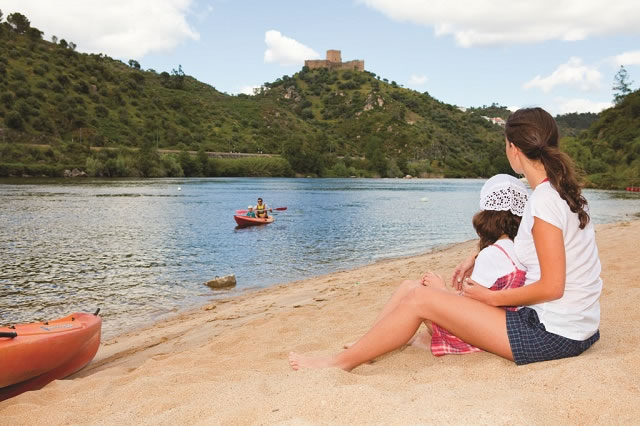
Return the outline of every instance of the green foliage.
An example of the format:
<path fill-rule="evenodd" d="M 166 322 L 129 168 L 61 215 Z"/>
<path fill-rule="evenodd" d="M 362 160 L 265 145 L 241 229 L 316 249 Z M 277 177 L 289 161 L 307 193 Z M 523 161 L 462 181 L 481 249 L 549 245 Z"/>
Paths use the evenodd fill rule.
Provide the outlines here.
<path fill-rule="evenodd" d="M 555 120 L 558 125 L 561 136 L 576 136 L 582 131 L 588 129 L 598 118 L 600 114 L 592 113 L 569 113 L 561 115 L 556 115 Z"/>
<path fill-rule="evenodd" d="M 93 176 L 292 176 L 367 176 L 396 177 L 404 174 L 473 177 L 486 176 L 508 168 L 504 152 L 502 128 L 482 120 L 478 112 L 462 112 L 423 93 L 409 90 L 369 72 L 302 68 L 300 72 L 265 83 L 255 96 L 225 94 L 186 75 L 180 65 L 169 72 L 144 71 L 135 59 L 124 63 L 102 55 L 76 53 L 74 43 L 55 38 L 53 43 L 29 33 L 30 23 L 14 15 L 11 26 L 3 25 L 13 35 L 0 42 L 0 115 L 12 145 L 49 145 L 54 155 L 24 154 L 0 159 L 0 164 L 47 164 L 57 167 L 80 167 Z M 264 154 L 273 156 L 232 159 L 210 157 L 210 152 Z M 612 160 L 607 156 L 589 159 L 592 170 L 600 170 Z M 495 103 L 490 108 L 504 109 Z"/>
<path fill-rule="evenodd" d="M 628 186 L 640 186 L 640 91 L 635 91 L 624 97 L 618 105 L 602 112 L 597 120 L 585 131 L 574 137 L 562 138 L 562 147 L 574 160 L 579 169 L 583 172 L 586 185 L 607 188 L 624 188 Z"/>
<path fill-rule="evenodd" d="M 5 123 L 9 128 L 17 130 L 24 130 L 24 121 L 21 115 L 18 111 L 9 111 L 5 117 Z"/>
<path fill-rule="evenodd" d="M 30 28 L 30 23 L 29 19 L 25 16 L 21 14 L 16 12 L 8 15 L 6 21 L 16 33 L 21 34 L 25 34 Z"/>
<path fill-rule="evenodd" d="M 481 107 L 472 107 L 467 110 L 479 115 L 493 118 L 495 117 L 499 117 L 506 120 L 512 112 L 505 106 L 503 106 L 495 102 L 488 106 L 484 105 Z"/>

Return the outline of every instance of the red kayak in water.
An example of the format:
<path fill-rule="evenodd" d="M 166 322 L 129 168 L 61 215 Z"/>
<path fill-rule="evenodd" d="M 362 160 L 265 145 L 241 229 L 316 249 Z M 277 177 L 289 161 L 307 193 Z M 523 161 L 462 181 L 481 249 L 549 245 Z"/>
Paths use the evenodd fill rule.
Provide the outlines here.
<path fill-rule="evenodd" d="M 0 402 L 27 391 L 40 389 L 52 381 L 66 377 L 80 370 L 93 359 L 99 347 L 102 321 L 97 314 L 75 313 L 63 318 L 46 322 L 16 325 L 8 327 L 0 327 Z"/>
<path fill-rule="evenodd" d="M 234 218 L 239 227 L 243 227 L 259 225 L 263 225 L 271 223 L 275 220 L 273 216 L 270 216 L 266 218 L 255 218 L 246 216 L 238 215 L 234 215 Z"/>

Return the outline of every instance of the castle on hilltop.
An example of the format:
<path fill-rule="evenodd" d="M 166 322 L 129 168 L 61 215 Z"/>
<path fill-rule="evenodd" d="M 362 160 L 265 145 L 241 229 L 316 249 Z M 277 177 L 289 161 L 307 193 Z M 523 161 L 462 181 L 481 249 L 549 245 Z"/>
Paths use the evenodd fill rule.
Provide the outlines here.
<path fill-rule="evenodd" d="M 346 62 L 342 62 L 340 50 L 327 50 L 326 56 L 326 60 L 305 60 L 305 66 L 311 69 L 327 68 L 331 70 L 349 70 L 364 71 L 364 60 L 354 60 Z"/>

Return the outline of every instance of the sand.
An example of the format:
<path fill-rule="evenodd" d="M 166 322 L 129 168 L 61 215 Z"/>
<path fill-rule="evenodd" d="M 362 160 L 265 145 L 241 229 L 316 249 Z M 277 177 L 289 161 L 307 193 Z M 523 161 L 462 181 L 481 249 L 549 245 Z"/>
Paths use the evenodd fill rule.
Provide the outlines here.
<path fill-rule="evenodd" d="M 414 424 L 428 423 L 521 424 L 636 424 L 640 418 L 640 267 L 637 256 L 640 220 L 597 226 L 597 235 L 603 269 L 601 340 L 579 357 L 518 367 L 492 354 L 482 353 L 436 358 L 430 352 L 409 346 L 380 358 L 349 373 L 336 369 L 291 371 L 286 357 L 289 351 L 330 354 L 364 333 L 392 292 L 403 279 L 416 278 L 429 268 L 449 277 L 457 262 L 470 252 L 476 241 L 471 241 L 415 257 L 388 260 L 355 269 L 282 285 L 217 302 L 147 328 L 104 342 L 92 364 L 71 379 L 57 381 L 36 392 L 29 392 L 0 403 L 0 425 L 44 424 L 49 425 L 72 424 Z"/>

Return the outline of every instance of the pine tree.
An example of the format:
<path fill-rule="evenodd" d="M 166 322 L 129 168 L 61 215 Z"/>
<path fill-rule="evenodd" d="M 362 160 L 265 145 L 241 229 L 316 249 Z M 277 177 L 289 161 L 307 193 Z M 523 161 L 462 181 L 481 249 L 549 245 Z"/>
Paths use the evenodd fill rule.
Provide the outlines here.
<path fill-rule="evenodd" d="M 633 91 L 629 88 L 633 83 L 633 81 L 629 81 L 629 77 L 627 71 L 623 65 L 621 65 L 619 70 L 614 77 L 614 84 L 613 88 L 614 94 L 614 104 L 616 105 L 620 104 L 627 95 Z"/>

